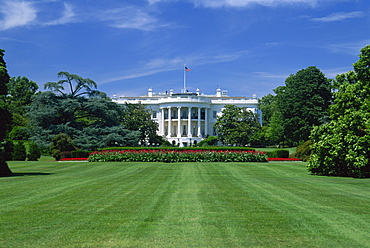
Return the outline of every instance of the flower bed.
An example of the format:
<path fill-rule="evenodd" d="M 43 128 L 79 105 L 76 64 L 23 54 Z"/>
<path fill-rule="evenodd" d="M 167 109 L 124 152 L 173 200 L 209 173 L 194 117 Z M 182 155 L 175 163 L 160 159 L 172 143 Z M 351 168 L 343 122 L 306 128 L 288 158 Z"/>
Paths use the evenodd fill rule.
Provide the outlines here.
<path fill-rule="evenodd" d="M 267 156 L 265 152 L 255 151 L 225 150 L 227 151 L 213 150 L 168 150 L 170 149 L 154 150 L 149 149 L 145 150 L 112 150 L 96 151 L 90 154 L 89 159 L 90 162 L 166 162 L 170 163 L 175 162 L 267 162 Z"/>
<path fill-rule="evenodd" d="M 88 162 L 88 158 L 63 158 L 59 160 L 63 162 L 72 161 L 81 161 Z"/>
<path fill-rule="evenodd" d="M 268 158 L 267 161 L 300 161 L 300 159 L 296 158 Z"/>

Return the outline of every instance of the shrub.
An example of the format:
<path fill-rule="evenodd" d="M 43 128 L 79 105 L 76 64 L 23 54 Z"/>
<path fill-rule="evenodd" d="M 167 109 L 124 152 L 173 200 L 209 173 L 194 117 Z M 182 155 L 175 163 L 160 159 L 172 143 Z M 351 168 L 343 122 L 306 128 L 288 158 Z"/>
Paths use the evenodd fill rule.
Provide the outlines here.
<path fill-rule="evenodd" d="M 32 142 L 30 143 L 29 143 L 27 155 L 27 160 L 30 161 L 38 161 L 38 160 L 41 156 L 41 152 L 40 148 L 34 143 Z"/>
<path fill-rule="evenodd" d="M 267 153 L 267 156 L 270 158 L 289 158 L 289 151 L 287 150 L 281 149 L 277 149 L 279 150 L 274 150 L 270 152 Z"/>
<path fill-rule="evenodd" d="M 76 151 L 71 151 L 71 158 L 88 158 L 90 153 L 91 153 L 91 151 L 79 150 L 74 150 Z"/>
<path fill-rule="evenodd" d="M 23 143 L 24 142 L 18 142 L 14 144 L 12 155 L 12 160 L 17 161 L 25 161 L 26 159 L 26 149 Z"/>
<path fill-rule="evenodd" d="M 296 152 L 289 157 L 298 158 L 303 161 L 308 161 L 312 152 L 312 144 L 313 144 L 311 140 L 308 140 L 301 145 L 297 147 Z"/>
<path fill-rule="evenodd" d="M 50 149 L 52 153 L 52 155 L 55 159 L 56 160 L 61 160 L 59 159 L 63 157 L 63 158 L 70 157 L 70 152 L 76 149 L 72 142 L 71 138 L 67 135 L 63 133 L 61 133 L 57 135 L 52 139 L 52 144 L 50 145 Z M 69 156 L 68 154 L 69 152 Z"/>
<path fill-rule="evenodd" d="M 257 151 L 223 150 L 197 150 L 193 149 L 185 150 L 173 150 L 165 149 L 159 150 L 151 149 L 143 150 L 145 149 L 138 150 L 133 149 L 129 150 L 111 150 L 97 151 L 90 154 L 89 159 L 90 162 L 165 162 L 169 163 L 176 162 L 266 162 L 267 157 L 265 153 Z"/>
<path fill-rule="evenodd" d="M 201 141 L 196 145 L 197 147 L 208 146 L 216 146 L 218 141 L 219 141 L 218 137 L 216 136 L 208 136 L 207 138 Z"/>

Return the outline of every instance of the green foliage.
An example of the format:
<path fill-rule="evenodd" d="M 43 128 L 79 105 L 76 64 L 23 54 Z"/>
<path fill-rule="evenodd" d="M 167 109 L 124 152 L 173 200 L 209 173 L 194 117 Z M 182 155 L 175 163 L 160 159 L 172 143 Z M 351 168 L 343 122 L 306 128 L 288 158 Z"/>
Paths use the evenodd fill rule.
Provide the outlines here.
<path fill-rule="evenodd" d="M 313 66 L 299 71 L 295 74 L 290 75 L 285 82 L 285 86 L 280 86 L 274 90 L 276 94 L 271 108 L 274 108 L 273 114 L 271 114 L 270 127 L 267 131 L 267 137 L 276 142 L 281 143 L 296 143 L 307 140 L 313 127 L 321 124 L 324 117 L 328 116 L 328 109 L 331 102 L 331 86 L 329 81 L 320 70 Z"/>
<path fill-rule="evenodd" d="M 144 104 L 133 104 L 127 103 L 123 106 L 122 117 L 122 125 L 126 128 L 131 131 L 140 131 L 140 141 L 142 145 L 147 143 L 152 144 L 156 144 L 158 143 L 160 144 L 164 141 L 156 133 L 158 129 L 158 123 L 151 118 L 152 114 L 151 110 L 146 108 Z"/>
<path fill-rule="evenodd" d="M 56 160 L 60 160 L 62 157 L 63 153 L 66 154 L 67 151 L 67 154 L 76 149 L 72 142 L 71 138 L 67 135 L 63 133 L 61 133 L 57 135 L 52 139 L 52 144 L 50 145 L 50 149 L 52 153 L 52 155 L 55 159 Z M 63 157 L 67 157 L 65 156 L 67 155 L 63 156 Z"/>
<path fill-rule="evenodd" d="M 264 96 L 260 99 L 259 100 L 259 108 L 263 114 L 262 117 L 262 124 L 268 126 L 270 123 L 271 119 L 273 115 L 276 110 L 276 96 L 272 95 L 273 94 L 269 94 L 265 96 Z"/>
<path fill-rule="evenodd" d="M 279 149 L 275 150 L 274 150 L 270 152 L 267 152 L 267 156 L 270 158 L 289 158 L 289 150 Z"/>
<path fill-rule="evenodd" d="M 41 151 L 39 147 L 34 142 L 30 142 L 29 144 L 28 142 L 27 160 L 30 161 L 38 161 L 38 160 L 41 156 Z"/>
<path fill-rule="evenodd" d="M 13 147 L 12 158 L 13 161 L 25 161 L 27 156 L 27 154 L 25 146 L 23 142 L 21 141 L 17 141 L 19 142 L 15 142 Z"/>
<path fill-rule="evenodd" d="M 148 151 L 164 150 L 177 151 L 186 151 L 184 150 L 191 151 L 198 151 L 202 150 L 207 151 L 227 151 L 231 150 L 236 151 L 255 151 L 257 150 L 246 147 L 195 147 L 174 147 L 168 146 L 170 147 L 144 147 L 146 148 L 140 147 L 113 147 L 99 148 L 98 151 L 111 150 L 120 150 L 118 151 L 127 150 Z"/>
<path fill-rule="evenodd" d="M 256 115 L 244 107 L 239 107 L 235 105 L 225 105 L 225 108 L 222 112 L 222 116 L 218 117 L 214 127 L 217 131 L 218 136 L 221 142 L 232 145 L 243 146 L 247 145 L 251 141 L 251 137 L 260 130 L 261 126 Z"/>
<path fill-rule="evenodd" d="M 73 150 L 75 151 L 71 151 L 71 157 L 74 158 L 88 158 L 90 153 L 93 151 L 77 150 Z"/>
<path fill-rule="evenodd" d="M 357 78 L 356 82 L 351 81 L 346 83 L 343 79 L 347 76 L 338 76 L 337 78 L 341 81 L 339 91 L 335 93 L 334 102 L 330 109 L 330 113 L 331 121 L 321 126 L 314 128 L 311 138 L 314 143 L 312 147 L 312 154 L 308 166 L 308 170 L 314 174 L 322 175 L 341 176 L 364 177 L 370 177 L 370 76 L 370 46 L 367 46 L 361 50 L 360 59 L 354 65 L 356 76 L 351 78 Z"/>
<path fill-rule="evenodd" d="M 99 91 L 93 89 L 97 89 L 97 84 L 92 80 L 88 78 L 86 79 L 78 75 L 62 71 L 58 73 L 58 77 L 63 79 L 56 82 L 49 82 L 44 85 L 44 89 L 49 89 L 54 92 L 60 94 L 64 98 L 74 98 L 79 97 L 83 95 L 86 95 L 90 97 L 95 96 L 100 96 L 105 97 L 105 94 Z M 64 84 L 67 84 L 67 87 L 70 92 L 68 93 L 65 92 Z"/>
<path fill-rule="evenodd" d="M 28 130 L 32 141 L 36 142 L 40 147 L 45 148 L 49 146 L 53 137 L 60 133 L 64 133 L 71 137 L 75 145 L 80 149 L 89 150 L 93 150 L 99 147 L 123 145 L 132 146 L 136 146 L 139 140 L 139 136 L 138 132 L 130 131 L 126 129 L 121 125 L 119 117 L 122 115 L 122 107 L 106 98 L 96 98 L 92 97 L 88 98 L 80 97 L 66 98 L 62 96 L 58 96 L 51 92 L 43 92 L 33 97 L 33 103 L 29 106 L 27 115 L 29 119 Z"/>
<path fill-rule="evenodd" d="M 291 157 L 298 158 L 303 161 L 305 162 L 308 161 L 312 152 L 312 148 L 313 142 L 310 140 L 309 140 L 298 146 L 295 153 L 291 155 Z"/>
<path fill-rule="evenodd" d="M 169 150 L 165 149 L 157 150 L 144 149 L 140 150 L 108 150 L 97 152 L 93 152 L 89 157 L 89 162 L 163 162 L 167 163 L 182 162 L 266 162 L 267 157 L 264 152 L 232 150 L 219 151 L 213 150 Z"/>
<path fill-rule="evenodd" d="M 0 177 L 4 176 L 8 176 L 12 173 L 6 162 L 6 157 L 3 145 L 3 142 L 6 136 L 7 130 L 9 125 L 11 121 L 11 116 L 6 103 L 7 88 L 7 84 L 9 81 L 9 76 L 6 68 L 6 64 L 3 58 L 5 50 L 0 49 Z"/>
<path fill-rule="evenodd" d="M 207 138 L 199 142 L 196 146 L 199 147 L 216 146 L 219 140 L 217 136 L 208 136 Z"/>
<path fill-rule="evenodd" d="M 25 113 L 25 109 L 24 107 L 30 104 L 31 104 L 31 100 L 32 96 L 36 94 L 38 87 L 37 83 L 31 81 L 26 77 L 12 77 L 7 84 L 8 92 L 7 98 L 7 102 L 8 102 L 12 113 L 18 113 L 23 115 Z"/>
<path fill-rule="evenodd" d="M 10 132 L 8 134 L 8 138 L 11 140 L 27 140 L 29 137 L 26 127 L 22 126 L 14 126 Z"/>

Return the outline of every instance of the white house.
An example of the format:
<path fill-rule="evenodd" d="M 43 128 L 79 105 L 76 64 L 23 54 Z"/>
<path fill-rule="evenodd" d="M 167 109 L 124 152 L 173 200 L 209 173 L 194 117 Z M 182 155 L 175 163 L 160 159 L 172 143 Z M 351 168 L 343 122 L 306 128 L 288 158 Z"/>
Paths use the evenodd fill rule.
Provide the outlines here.
<path fill-rule="evenodd" d="M 195 93 L 188 92 L 174 93 L 172 89 L 168 92 L 154 93 L 152 88 L 148 88 L 148 94 L 138 97 L 114 96 L 112 100 L 120 104 L 131 103 L 140 103 L 145 105 L 154 112 L 152 117 L 159 125 L 158 135 L 162 136 L 172 144 L 178 144 L 182 147 L 198 143 L 209 135 L 214 137 L 216 133 L 213 126 L 217 118 L 221 113 L 225 105 L 232 104 L 240 107 L 244 107 L 256 114 L 258 114 L 261 122 L 262 113 L 259 109 L 258 99 L 255 94 L 249 98 L 244 96 L 240 97 L 231 97 L 226 90 L 217 89 L 215 95 L 207 95 L 201 94 L 198 88 Z"/>

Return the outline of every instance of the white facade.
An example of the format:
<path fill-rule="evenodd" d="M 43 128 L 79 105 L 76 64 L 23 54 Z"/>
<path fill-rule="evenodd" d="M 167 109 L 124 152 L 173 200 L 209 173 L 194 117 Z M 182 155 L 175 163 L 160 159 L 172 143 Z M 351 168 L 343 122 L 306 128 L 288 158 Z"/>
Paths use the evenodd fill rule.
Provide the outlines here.
<path fill-rule="evenodd" d="M 150 87 L 147 95 L 136 97 L 118 97 L 114 96 L 112 100 L 119 104 L 132 103 L 141 103 L 153 111 L 152 117 L 159 125 L 158 135 L 162 136 L 168 141 L 173 144 L 179 144 L 181 147 L 196 144 L 208 136 L 216 136 L 213 126 L 217 118 L 221 113 L 225 105 L 232 104 L 241 107 L 246 107 L 254 113 L 259 115 L 260 123 L 262 115 L 259 109 L 258 100 L 255 95 L 251 98 L 243 97 L 232 97 L 227 95 L 227 91 L 217 90 L 215 95 L 207 95 L 201 94 L 198 88 L 195 93 L 185 92 L 187 93 L 173 93 L 173 91 L 155 94 Z"/>

